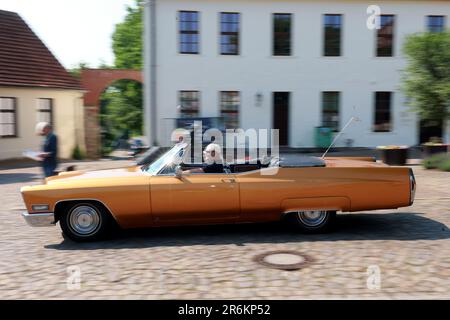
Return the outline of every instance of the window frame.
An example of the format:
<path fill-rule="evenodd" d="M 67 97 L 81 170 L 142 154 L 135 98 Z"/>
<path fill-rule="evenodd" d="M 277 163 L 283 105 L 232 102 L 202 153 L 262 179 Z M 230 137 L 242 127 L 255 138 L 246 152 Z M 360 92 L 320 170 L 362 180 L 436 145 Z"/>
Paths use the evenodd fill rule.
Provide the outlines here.
<path fill-rule="evenodd" d="M 53 126 L 54 126 L 54 99 L 52 98 L 39 98 L 37 99 L 38 103 L 36 110 L 37 114 L 42 113 L 49 113 L 50 115 L 50 119 L 49 123 Z M 39 102 L 43 100 L 50 101 L 50 108 L 49 110 L 45 109 L 40 109 L 40 104 Z"/>
<path fill-rule="evenodd" d="M 241 34 L 241 12 L 231 12 L 226 11 L 222 12 L 219 12 L 219 53 L 220 55 L 229 56 L 239 56 L 241 53 L 241 38 L 240 40 Z M 233 22 L 226 22 L 226 24 L 237 24 L 238 28 L 237 27 L 238 32 L 224 32 L 221 26 L 225 23 L 223 22 L 222 21 L 222 15 L 229 15 L 227 14 L 233 15 L 237 15 L 238 17 L 238 21 L 237 23 Z M 237 42 L 236 47 L 236 53 L 231 53 L 223 52 L 222 47 L 225 46 L 229 46 L 229 44 L 224 44 L 222 40 L 222 36 L 233 36 L 231 35 L 236 35 Z"/>
<path fill-rule="evenodd" d="M 340 110 L 341 112 L 341 91 L 322 91 L 321 94 L 322 101 L 321 112 L 321 122 L 323 127 L 327 127 L 333 129 L 333 132 L 338 132 L 340 131 L 341 121 Z M 329 93 L 336 94 L 337 96 L 336 102 L 337 104 L 337 111 L 336 113 L 338 118 L 336 127 L 333 127 L 325 125 L 324 115 L 325 115 L 325 100 L 326 94 L 331 94 Z M 333 113 L 328 111 L 328 112 L 326 112 L 330 114 Z M 329 121 L 327 122 L 331 122 L 333 121 Z"/>
<path fill-rule="evenodd" d="M 227 127 L 226 125 L 225 118 L 224 121 L 224 125 L 225 129 L 239 129 L 240 127 L 240 120 L 241 100 L 241 92 L 237 90 L 221 90 L 223 91 L 219 91 L 219 109 L 220 115 L 223 119 L 224 117 L 224 113 L 237 113 L 237 124 L 235 128 Z M 232 102 L 231 98 L 227 100 L 222 100 L 223 94 L 229 94 L 231 93 L 236 93 L 239 100 L 237 110 L 224 110 L 223 107 L 223 103 L 226 102 Z"/>
<path fill-rule="evenodd" d="M 387 57 L 387 58 L 396 56 L 395 55 L 395 38 L 396 20 L 396 15 L 394 14 L 381 14 L 380 17 L 380 29 L 375 29 L 376 31 L 375 48 L 375 56 L 383 58 L 383 57 Z M 382 25 L 381 25 L 383 16 L 384 17 L 392 17 L 393 24 L 392 27 L 392 31 L 390 35 L 381 35 L 380 32 L 382 29 Z M 379 40 L 382 38 L 390 38 L 390 55 L 382 54 L 380 52 Z"/>
<path fill-rule="evenodd" d="M 196 54 L 200 54 L 200 13 L 199 11 L 191 10 L 178 10 L 178 53 L 181 54 L 190 54 L 194 55 Z M 194 13 L 198 16 L 196 21 L 190 21 L 192 20 L 186 21 L 181 19 L 182 13 Z M 182 42 L 182 35 L 186 34 L 191 35 L 192 35 L 197 35 L 197 42 Z M 197 27 L 196 31 L 183 30 L 182 27 L 182 23 L 197 23 Z M 198 51 L 184 51 L 182 50 L 183 44 L 196 44 L 197 50 Z"/>
<path fill-rule="evenodd" d="M 293 23 L 294 19 L 293 18 L 294 14 L 293 13 L 289 13 L 275 12 L 276 13 L 272 13 L 272 56 L 279 57 L 292 56 L 293 54 Z M 289 28 L 288 35 L 289 43 L 288 53 L 287 54 L 281 53 L 276 53 L 276 49 L 277 45 L 276 46 L 277 38 L 276 34 L 283 34 L 284 36 L 284 32 L 277 32 L 276 29 L 276 17 L 278 16 L 289 16 Z"/>
<path fill-rule="evenodd" d="M 179 117 L 184 119 L 195 118 L 200 116 L 200 108 L 201 94 L 199 90 L 179 90 L 178 93 L 178 100 L 180 108 L 178 112 Z M 182 102 L 181 98 L 183 93 L 187 93 L 189 92 L 193 93 L 194 91 L 197 95 L 197 101 L 196 99 L 198 106 L 195 115 L 191 112 L 186 112 L 182 107 Z M 190 114 L 193 116 L 189 117 L 185 117 L 186 114 Z M 192 100 L 190 101 L 194 101 L 196 100 Z M 190 109 L 188 110 L 192 110 L 194 109 Z"/>
<path fill-rule="evenodd" d="M 445 15 L 426 15 L 425 17 L 425 21 L 426 31 L 429 32 L 444 32 L 446 28 L 446 24 L 447 16 Z M 443 22 L 440 30 L 438 31 L 430 30 L 430 18 L 442 18 L 442 22 Z M 436 27 L 438 25 L 433 25 L 433 27 Z"/>
<path fill-rule="evenodd" d="M 377 133 L 388 133 L 393 131 L 393 117 L 392 110 L 393 98 L 394 92 L 390 91 L 375 91 L 373 97 L 373 115 L 372 132 Z M 376 126 L 378 125 L 382 125 L 382 123 L 378 124 L 377 123 L 377 115 L 379 112 L 377 106 L 382 103 L 376 103 L 378 102 L 377 98 L 378 94 L 386 94 L 384 93 L 389 93 L 389 101 L 388 112 L 385 111 L 387 110 L 381 110 L 383 114 L 384 113 L 385 113 L 389 115 L 389 128 L 387 129 L 377 129 Z"/>
<path fill-rule="evenodd" d="M 12 97 L 0 96 L 0 100 L 3 99 L 11 99 L 13 102 L 13 109 L 11 110 L 13 111 L 0 109 L 0 113 L 12 113 L 14 118 L 14 123 L 12 123 L 14 126 L 14 134 L 12 135 L 2 135 L 0 132 L 0 139 L 7 138 L 18 138 L 18 118 L 17 113 L 18 115 L 17 106 L 17 99 L 16 97 Z"/>
<path fill-rule="evenodd" d="M 343 28 L 343 22 L 344 16 L 343 14 L 335 13 L 328 13 L 322 15 L 322 20 L 323 24 L 322 27 L 323 37 L 323 41 L 322 56 L 325 57 L 342 57 L 343 55 L 343 46 L 342 42 Z M 337 25 L 335 24 L 327 24 L 326 21 L 326 17 L 329 16 L 340 17 L 339 30 L 339 45 L 338 54 L 327 54 L 327 53 L 330 49 L 328 48 L 327 43 L 329 43 L 327 40 L 327 26 L 333 25 Z"/>

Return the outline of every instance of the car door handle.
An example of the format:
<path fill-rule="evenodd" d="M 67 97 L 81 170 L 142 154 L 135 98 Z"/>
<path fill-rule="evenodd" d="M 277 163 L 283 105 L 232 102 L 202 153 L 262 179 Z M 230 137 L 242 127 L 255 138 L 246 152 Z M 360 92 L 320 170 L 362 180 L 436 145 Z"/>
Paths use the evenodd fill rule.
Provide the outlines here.
<path fill-rule="evenodd" d="M 236 181 L 235 179 L 231 178 L 227 178 L 225 179 L 221 179 L 222 182 L 227 183 L 235 183 Z"/>

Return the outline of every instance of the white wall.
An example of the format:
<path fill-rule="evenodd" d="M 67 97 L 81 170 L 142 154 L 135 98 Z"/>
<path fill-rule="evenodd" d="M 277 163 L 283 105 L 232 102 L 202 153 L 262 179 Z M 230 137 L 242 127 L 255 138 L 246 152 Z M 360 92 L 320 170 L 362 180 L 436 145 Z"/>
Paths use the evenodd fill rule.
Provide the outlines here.
<path fill-rule="evenodd" d="M 48 98 L 53 99 L 53 112 L 54 130 L 57 135 L 59 140 L 58 147 L 59 158 L 71 158 L 73 149 L 77 143 L 81 149 L 85 150 L 84 136 L 83 93 L 80 91 L 49 89 L 17 88 L 0 87 L 0 97 L 16 97 L 16 105 L 18 133 L 17 137 L 7 138 L 0 138 L 0 159 L 21 158 L 24 149 L 40 150 L 42 141 L 42 137 L 36 136 L 35 131 L 35 127 L 37 123 L 37 113 L 36 109 L 39 98 Z"/>
<path fill-rule="evenodd" d="M 417 117 L 405 105 L 405 98 L 399 90 L 401 71 L 406 65 L 401 49 L 406 34 L 425 31 L 425 16 L 434 14 L 450 16 L 450 1 L 375 1 L 382 8 L 382 14 L 396 14 L 394 57 L 375 57 L 375 31 L 366 28 L 368 1 L 299 1 L 239 0 L 223 1 L 200 0 L 194 1 L 170 0 L 157 0 L 157 103 L 158 142 L 163 140 L 165 118 L 177 118 L 178 90 L 197 90 L 201 92 L 201 116 L 219 116 L 219 91 L 234 90 L 241 92 L 241 128 L 270 128 L 272 124 L 272 91 L 291 91 L 290 128 L 290 145 L 294 147 L 314 146 L 313 127 L 321 125 L 321 91 L 341 91 L 341 128 L 353 114 L 362 120 L 350 127 L 343 136 L 340 143 L 349 138 L 355 141 L 355 146 L 373 146 L 391 144 L 402 144 L 413 145 L 418 143 Z M 178 54 L 178 35 L 177 10 L 191 10 L 200 11 L 200 55 Z M 241 12 L 240 56 L 219 56 L 219 15 L 220 11 Z M 293 13 L 293 55 L 288 57 L 272 57 L 272 14 L 276 12 Z M 342 57 L 322 57 L 324 13 L 343 13 Z M 373 113 L 373 95 L 375 91 L 393 91 L 392 132 L 384 133 L 372 133 Z M 256 92 L 261 92 L 264 96 L 262 105 L 258 107 L 254 104 Z M 146 72 L 150 73 L 150 65 L 146 63 Z"/>

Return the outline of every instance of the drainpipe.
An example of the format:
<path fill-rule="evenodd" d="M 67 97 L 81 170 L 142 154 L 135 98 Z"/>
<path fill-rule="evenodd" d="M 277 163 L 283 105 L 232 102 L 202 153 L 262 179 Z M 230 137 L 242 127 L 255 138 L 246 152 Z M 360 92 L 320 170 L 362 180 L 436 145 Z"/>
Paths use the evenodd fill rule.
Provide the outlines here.
<path fill-rule="evenodd" d="M 156 45 L 157 41 L 156 36 L 156 0 L 148 0 L 141 3 L 144 7 L 144 31 L 143 35 L 144 51 L 143 55 L 144 57 L 144 118 L 145 134 L 151 147 L 153 145 L 157 142 L 157 90 L 157 66 Z"/>

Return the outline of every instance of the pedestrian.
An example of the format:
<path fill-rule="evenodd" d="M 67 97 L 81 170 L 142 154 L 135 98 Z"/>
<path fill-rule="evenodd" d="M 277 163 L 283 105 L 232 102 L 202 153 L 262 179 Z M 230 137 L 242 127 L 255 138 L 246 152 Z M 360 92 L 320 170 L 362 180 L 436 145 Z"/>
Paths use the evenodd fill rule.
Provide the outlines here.
<path fill-rule="evenodd" d="M 45 178 L 56 175 L 57 159 L 58 149 L 57 136 L 53 132 L 51 124 L 45 122 L 41 122 L 36 125 L 36 134 L 44 137 L 42 145 L 42 152 L 38 155 L 42 160 L 42 165 Z"/>

